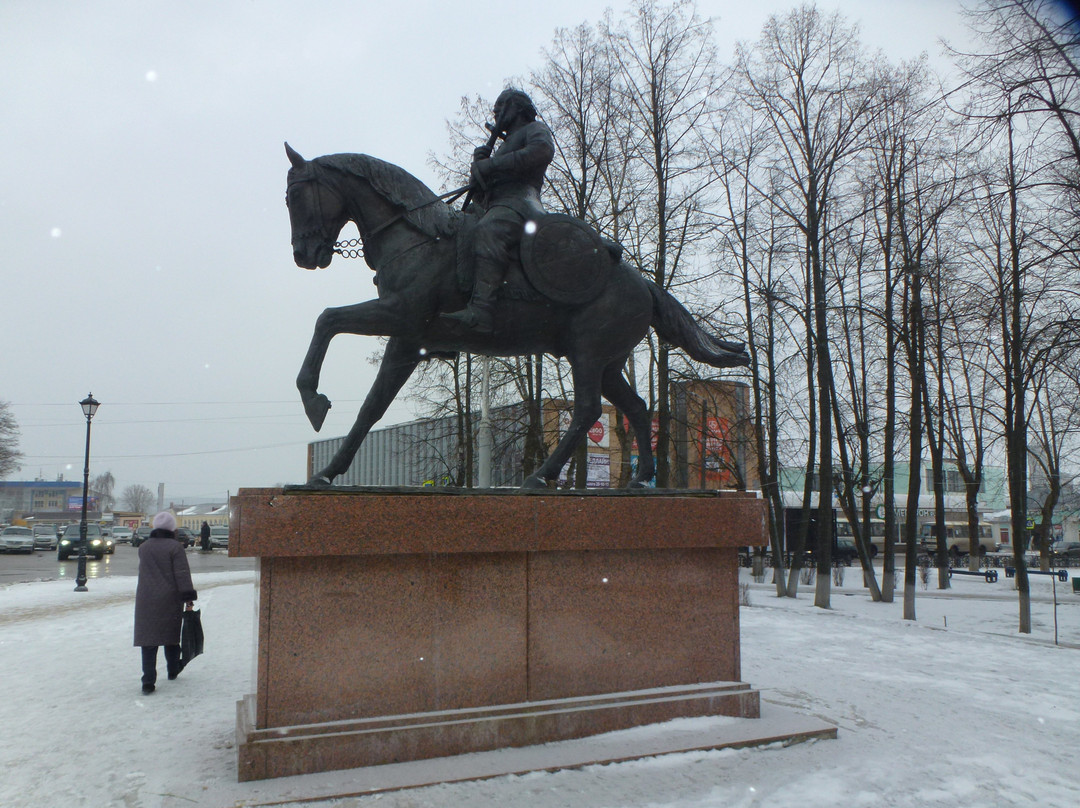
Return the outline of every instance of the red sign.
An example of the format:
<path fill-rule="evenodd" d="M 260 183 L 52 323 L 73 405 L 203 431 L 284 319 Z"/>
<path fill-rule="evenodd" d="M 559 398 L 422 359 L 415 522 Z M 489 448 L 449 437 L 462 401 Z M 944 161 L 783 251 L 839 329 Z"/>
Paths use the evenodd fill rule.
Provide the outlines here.
<path fill-rule="evenodd" d="M 599 420 L 593 424 L 588 431 L 588 437 L 593 443 L 600 444 L 604 441 L 605 429 L 604 425 Z"/>
<path fill-rule="evenodd" d="M 732 471 L 733 459 L 730 441 L 730 422 L 725 418 L 709 416 L 705 420 L 704 428 L 701 435 L 701 461 L 704 467 L 706 487 L 711 488 L 727 487 L 735 483 L 735 477 Z"/>

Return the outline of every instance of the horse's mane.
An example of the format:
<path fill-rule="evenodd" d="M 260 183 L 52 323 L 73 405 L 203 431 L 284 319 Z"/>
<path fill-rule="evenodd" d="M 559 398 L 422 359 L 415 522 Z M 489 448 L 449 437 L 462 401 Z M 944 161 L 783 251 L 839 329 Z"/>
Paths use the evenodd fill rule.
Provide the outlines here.
<path fill-rule="evenodd" d="M 404 209 L 404 219 L 430 237 L 447 236 L 453 232 L 455 223 L 455 213 L 451 207 L 445 204 L 423 183 L 401 167 L 365 154 L 342 153 L 322 156 L 312 160 L 322 166 L 360 177 L 368 181 L 374 189 L 392 203 Z"/>

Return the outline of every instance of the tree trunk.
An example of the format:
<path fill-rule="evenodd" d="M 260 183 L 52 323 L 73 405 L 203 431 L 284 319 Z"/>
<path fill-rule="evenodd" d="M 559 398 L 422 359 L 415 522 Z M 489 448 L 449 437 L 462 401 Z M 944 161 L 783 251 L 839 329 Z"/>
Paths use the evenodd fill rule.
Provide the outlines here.
<path fill-rule="evenodd" d="M 908 363 L 911 386 L 910 393 L 911 406 L 909 420 L 909 473 L 904 533 L 905 547 L 905 565 L 903 617 L 907 620 L 916 620 L 915 602 L 918 530 L 918 509 L 921 484 L 921 472 L 923 424 L 922 418 L 923 408 L 920 403 L 922 399 L 924 359 L 919 335 L 922 331 L 921 279 L 917 268 L 907 267 L 907 274 L 910 298 L 907 332 Z"/>

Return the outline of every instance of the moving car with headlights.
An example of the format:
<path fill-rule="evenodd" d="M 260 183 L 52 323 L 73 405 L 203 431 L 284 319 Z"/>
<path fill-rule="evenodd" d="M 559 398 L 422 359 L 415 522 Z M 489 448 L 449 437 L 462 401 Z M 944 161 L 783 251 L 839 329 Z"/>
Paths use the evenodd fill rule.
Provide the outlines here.
<path fill-rule="evenodd" d="M 0 551 L 8 553 L 32 553 L 34 549 L 34 537 L 31 528 L 16 526 L 9 526 L 0 531 Z"/>
<path fill-rule="evenodd" d="M 86 554 L 97 560 L 101 560 L 106 552 L 113 552 L 110 548 L 111 542 L 107 543 L 99 525 L 95 523 L 86 524 L 87 534 Z M 64 561 L 73 555 L 78 555 L 80 550 L 80 524 L 72 523 L 67 526 L 59 542 L 58 551 L 58 560 Z"/>

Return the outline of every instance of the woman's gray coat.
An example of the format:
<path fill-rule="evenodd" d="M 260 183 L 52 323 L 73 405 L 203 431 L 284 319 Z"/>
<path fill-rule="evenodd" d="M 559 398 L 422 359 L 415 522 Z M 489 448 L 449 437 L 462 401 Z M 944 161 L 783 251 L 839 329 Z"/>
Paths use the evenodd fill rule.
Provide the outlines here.
<path fill-rule="evenodd" d="M 175 538 L 153 535 L 139 546 L 139 572 L 135 603 L 134 646 L 153 646 L 176 645 L 180 643 L 182 613 L 185 602 L 197 599 L 183 545 Z"/>

